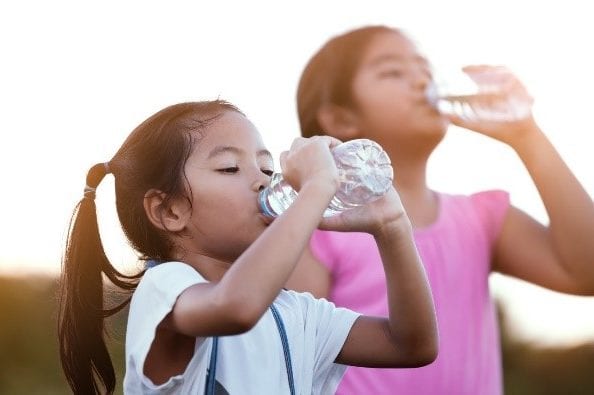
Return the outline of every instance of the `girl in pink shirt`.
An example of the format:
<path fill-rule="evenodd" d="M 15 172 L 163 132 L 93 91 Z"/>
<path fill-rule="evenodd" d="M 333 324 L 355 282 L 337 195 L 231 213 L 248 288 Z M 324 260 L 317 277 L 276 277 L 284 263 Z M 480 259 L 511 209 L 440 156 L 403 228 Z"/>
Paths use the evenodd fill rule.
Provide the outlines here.
<path fill-rule="evenodd" d="M 591 199 L 530 115 L 522 120 L 510 122 L 472 122 L 439 114 L 426 98 L 426 90 L 432 79 L 430 65 L 411 41 L 399 30 L 382 26 L 369 26 L 350 31 L 331 39 L 311 58 L 301 77 L 297 97 L 302 136 L 325 134 L 344 140 L 364 137 L 377 141 L 389 154 L 395 169 L 395 183 L 414 228 L 414 237 L 427 272 L 435 301 L 440 341 L 438 358 L 431 365 L 417 369 L 377 370 L 350 367 L 339 388 L 339 394 L 411 394 L 494 395 L 502 393 L 501 360 L 495 308 L 489 292 L 488 277 L 494 271 L 513 276 L 561 292 L 582 295 L 594 295 L 594 244 L 590 241 L 594 230 L 594 206 Z M 543 225 L 510 204 L 508 194 L 502 191 L 486 191 L 469 196 L 444 194 L 431 190 L 426 182 L 426 168 L 430 155 L 443 138 L 449 123 L 486 135 L 507 145 L 517 153 L 535 183 L 548 213 L 550 225 Z M 378 252 L 367 235 L 317 231 L 288 284 L 293 288 L 307 290 L 365 314 L 384 315 L 386 310 L 386 290 Z M 511 73 L 506 73 L 510 90 L 517 94 L 528 95 L 523 86 Z"/>

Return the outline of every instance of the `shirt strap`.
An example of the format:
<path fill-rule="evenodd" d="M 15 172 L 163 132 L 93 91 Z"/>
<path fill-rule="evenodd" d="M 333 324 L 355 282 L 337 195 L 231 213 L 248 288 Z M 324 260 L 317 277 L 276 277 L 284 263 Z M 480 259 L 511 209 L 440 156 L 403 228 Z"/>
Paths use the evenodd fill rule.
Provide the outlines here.
<path fill-rule="evenodd" d="M 289 345 L 282 317 L 273 304 L 270 307 L 277 326 L 282 343 L 286 366 L 290 390 L 291 395 L 295 395 L 295 389 Z M 214 395 L 215 387 L 216 366 L 219 337 L 213 337 L 211 353 L 205 390 L 205 395 Z"/>

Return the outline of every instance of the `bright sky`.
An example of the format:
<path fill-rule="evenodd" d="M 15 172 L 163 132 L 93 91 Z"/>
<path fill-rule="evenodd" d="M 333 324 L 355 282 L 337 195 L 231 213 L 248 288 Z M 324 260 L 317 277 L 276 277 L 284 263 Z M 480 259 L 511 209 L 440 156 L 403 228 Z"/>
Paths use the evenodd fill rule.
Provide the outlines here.
<path fill-rule="evenodd" d="M 594 192 L 591 109 L 594 84 L 591 42 L 594 32 L 586 2 L 574 0 L 558 1 L 477 0 L 425 1 L 369 1 L 363 2 L 302 0 L 294 2 L 262 1 L 110 1 L 97 2 L 26 0 L 0 3 L 0 116 L 1 122 L 0 169 L 2 224 L 0 231 L 0 272 L 57 271 L 70 212 L 82 194 L 85 174 L 91 164 L 108 160 L 133 128 L 153 112 L 176 102 L 222 97 L 238 105 L 259 128 L 275 157 L 298 133 L 294 98 L 298 77 L 307 59 L 328 37 L 361 25 L 376 23 L 402 27 L 416 39 L 438 69 L 478 63 L 505 64 L 523 79 L 536 100 L 535 112 L 540 124 L 592 196 Z M 454 127 L 431 160 L 430 184 L 441 191 L 466 193 L 486 188 L 501 188 L 511 191 L 512 203 L 546 223 L 545 211 L 523 167 L 508 147 Z M 594 299 L 564 296 L 500 276 L 492 276 L 494 293 L 504 301 L 519 336 L 545 344 L 571 343 L 594 338 Z M 113 206 L 113 184 L 109 178 L 98 191 L 100 223 L 108 254 L 118 266 L 134 260 L 118 229 Z"/>

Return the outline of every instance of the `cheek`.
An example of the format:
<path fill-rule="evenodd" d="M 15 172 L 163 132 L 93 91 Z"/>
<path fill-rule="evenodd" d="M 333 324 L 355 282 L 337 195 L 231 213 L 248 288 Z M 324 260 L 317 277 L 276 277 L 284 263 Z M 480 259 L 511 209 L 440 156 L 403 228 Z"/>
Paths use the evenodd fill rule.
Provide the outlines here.
<path fill-rule="evenodd" d="M 371 115 L 375 118 L 383 117 L 387 119 L 394 118 L 398 119 L 410 112 L 411 101 L 409 97 L 409 92 L 403 81 L 381 80 L 364 81 L 363 79 L 354 84 L 354 89 L 353 94 L 358 107 L 364 114 Z"/>
<path fill-rule="evenodd" d="M 411 107 L 406 101 L 400 100 L 396 97 L 388 96 L 375 95 L 370 97 L 366 100 L 358 105 L 360 118 L 363 122 L 363 127 L 367 127 L 371 129 L 380 129 L 386 127 L 392 128 L 404 124 L 409 124 L 408 120 L 412 115 Z"/>
<path fill-rule="evenodd" d="M 195 197 L 193 204 L 194 204 L 194 216 L 196 220 L 207 220 L 218 219 L 222 221 L 224 219 L 229 221 L 231 213 L 235 214 L 237 203 L 233 198 L 233 192 L 228 190 L 228 194 L 224 194 L 216 196 L 202 196 Z"/>
<path fill-rule="evenodd" d="M 194 199 L 193 203 L 194 207 L 194 223 L 202 229 L 208 231 L 208 225 L 219 228 L 227 226 L 232 227 L 243 221 L 249 211 L 250 205 L 257 206 L 255 197 L 252 202 L 251 196 L 246 196 L 245 191 L 230 188 L 224 188 L 216 193 L 212 193 L 208 191 L 203 191 L 194 195 Z"/>

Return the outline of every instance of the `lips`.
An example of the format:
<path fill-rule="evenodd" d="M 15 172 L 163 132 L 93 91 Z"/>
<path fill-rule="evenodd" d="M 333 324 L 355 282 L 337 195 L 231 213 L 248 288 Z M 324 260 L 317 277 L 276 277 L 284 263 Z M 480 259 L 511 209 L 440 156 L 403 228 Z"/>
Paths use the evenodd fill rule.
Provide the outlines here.
<path fill-rule="evenodd" d="M 274 220 L 276 218 L 268 216 L 260 213 L 258 214 L 260 218 L 266 225 L 270 225 Z"/>

